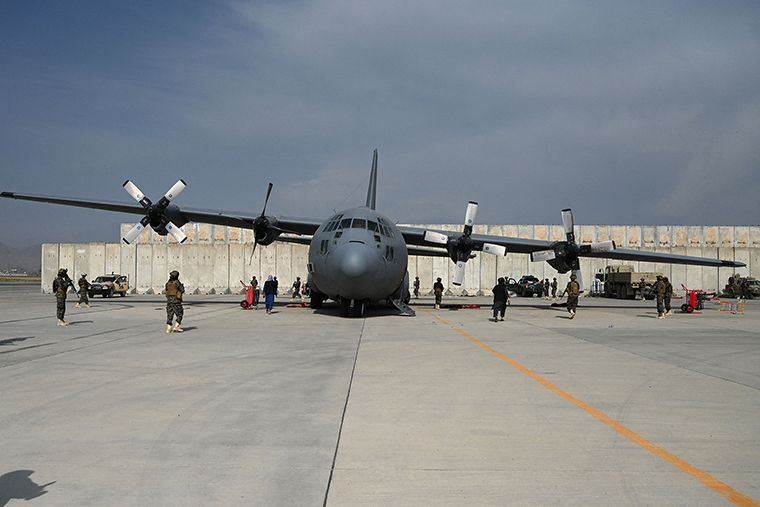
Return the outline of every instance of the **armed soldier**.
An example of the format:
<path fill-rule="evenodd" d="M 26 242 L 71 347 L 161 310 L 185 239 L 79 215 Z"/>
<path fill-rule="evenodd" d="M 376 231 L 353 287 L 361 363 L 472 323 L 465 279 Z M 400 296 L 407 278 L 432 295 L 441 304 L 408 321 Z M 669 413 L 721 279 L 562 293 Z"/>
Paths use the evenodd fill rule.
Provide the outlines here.
<path fill-rule="evenodd" d="M 554 277 L 551 283 L 551 294 L 552 300 L 556 300 L 557 299 L 557 295 L 558 283 L 556 277 Z"/>
<path fill-rule="evenodd" d="M 544 298 L 547 300 L 551 299 L 550 298 L 550 290 L 551 284 L 548 278 L 548 277 L 544 279 Z"/>
<path fill-rule="evenodd" d="M 82 273 L 80 279 L 78 280 L 79 292 L 78 290 L 79 298 L 76 308 L 80 308 L 82 303 L 84 303 L 88 309 L 90 307 L 89 303 L 88 294 L 91 285 L 86 279 L 87 273 Z"/>
<path fill-rule="evenodd" d="M 653 285 L 652 290 L 656 297 L 656 301 L 658 314 L 658 319 L 665 318 L 665 309 L 664 302 L 665 296 L 666 286 L 661 275 L 658 275 L 656 283 Z"/>
<path fill-rule="evenodd" d="M 673 285 L 669 281 L 668 277 L 663 277 L 663 283 L 665 284 L 664 301 L 664 305 L 665 315 L 669 316 L 673 314 L 671 308 L 671 301 L 673 290 Z"/>
<path fill-rule="evenodd" d="M 180 327 L 183 316 L 182 296 L 185 291 L 183 284 L 179 280 L 179 271 L 173 270 L 170 274 L 169 280 L 166 284 L 165 289 L 167 301 L 166 311 L 167 313 L 167 326 L 166 333 L 180 332 L 184 331 Z M 172 322 L 176 316 L 176 321 L 172 328 Z"/>
<path fill-rule="evenodd" d="M 742 282 L 740 287 L 741 289 L 741 301 L 745 303 L 747 302 L 747 299 L 754 299 L 754 297 L 751 292 L 749 286 L 749 281 L 745 278 Z"/>
<path fill-rule="evenodd" d="M 58 275 L 53 282 L 53 292 L 55 293 L 57 304 L 57 312 L 58 323 L 57 325 L 62 326 L 69 325 L 64 320 L 66 305 L 65 307 L 68 288 L 70 287 L 74 288 L 73 283 L 69 277 L 66 268 L 59 268 Z"/>
<path fill-rule="evenodd" d="M 298 299 L 302 300 L 301 289 L 301 281 L 300 277 L 297 277 L 292 286 L 292 296 L 290 300 L 290 301 L 294 301 L 294 298 L 298 298 Z"/>
<path fill-rule="evenodd" d="M 442 296 L 445 289 L 442 283 L 442 280 L 439 276 L 436 281 L 433 285 L 433 289 L 435 297 L 435 308 L 440 310 L 440 305 L 442 301 Z"/>
<path fill-rule="evenodd" d="M 563 295 L 567 293 L 568 297 L 567 302 L 567 309 L 570 314 L 570 319 L 574 319 L 576 312 L 580 290 L 580 287 L 577 281 L 576 282 L 577 276 L 572 274 Z"/>

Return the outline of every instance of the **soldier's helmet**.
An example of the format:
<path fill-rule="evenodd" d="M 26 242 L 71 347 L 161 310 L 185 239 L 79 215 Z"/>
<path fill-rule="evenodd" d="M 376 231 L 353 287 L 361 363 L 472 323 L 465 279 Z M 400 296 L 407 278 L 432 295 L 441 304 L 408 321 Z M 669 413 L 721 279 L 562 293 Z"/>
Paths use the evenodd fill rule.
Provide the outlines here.
<path fill-rule="evenodd" d="M 575 275 L 571 275 L 570 279 L 572 280 L 576 280 L 577 278 L 577 276 Z"/>
<path fill-rule="evenodd" d="M 83 277 L 86 277 L 87 275 L 87 273 L 81 273 L 82 278 Z"/>
<path fill-rule="evenodd" d="M 176 270 L 174 270 L 170 272 L 170 277 L 175 278 L 179 277 L 179 272 Z"/>
<path fill-rule="evenodd" d="M 658 275 L 657 278 L 657 280 L 661 280 L 664 278 L 660 275 Z"/>
<path fill-rule="evenodd" d="M 58 271 L 58 275 L 65 275 L 67 273 L 67 269 L 65 268 L 60 268 Z"/>
<path fill-rule="evenodd" d="M 669 280 L 668 277 L 663 277 L 663 281 L 666 282 L 670 281 Z"/>

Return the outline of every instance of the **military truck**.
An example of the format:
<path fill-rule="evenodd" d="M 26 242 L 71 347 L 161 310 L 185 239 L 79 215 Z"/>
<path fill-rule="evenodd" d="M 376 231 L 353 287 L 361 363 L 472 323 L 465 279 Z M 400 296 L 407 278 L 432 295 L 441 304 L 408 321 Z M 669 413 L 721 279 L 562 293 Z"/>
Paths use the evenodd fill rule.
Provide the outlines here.
<path fill-rule="evenodd" d="M 753 277 L 742 277 L 738 274 L 733 274 L 728 280 L 728 284 L 725 286 L 724 291 L 729 297 L 742 297 L 742 290 L 741 286 L 745 279 L 748 283 L 749 289 L 753 297 L 760 297 L 760 281 Z"/>
<path fill-rule="evenodd" d="M 635 299 L 637 295 L 645 299 L 650 299 L 654 298 L 654 294 L 650 294 L 652 285 L 656 282 L 657 276 L 663 276 L 663 273 L 653 272 L 637 272 L 632 265 L 615 265 L 611 266 L 606 266 L 603 274 L 604 290 L 604 296 L 609 298 L 630 299 Z M 643 285 L 641 281 L 642 277 L 644 280 Z"/>
<path fill-rule="evenodd" d="M 89 298 L 95 295 L 101 295 L 104 297 L 113 297 L 116 292 L 123 297 L 127 294 L 129 287 L 128 277 L 125 275 L 113 274 L 99 276 L 92 282 L 88 294 Z"/>

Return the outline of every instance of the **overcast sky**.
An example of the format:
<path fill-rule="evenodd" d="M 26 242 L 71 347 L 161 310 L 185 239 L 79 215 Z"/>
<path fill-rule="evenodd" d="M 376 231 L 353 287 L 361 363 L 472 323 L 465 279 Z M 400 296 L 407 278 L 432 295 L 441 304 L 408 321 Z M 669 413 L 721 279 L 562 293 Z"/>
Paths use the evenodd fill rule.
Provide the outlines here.
<path fill-rule="evenodd" d="M 461 223 L 468 200 L 479 201 L 478 223 L 541 224 L 560 223 L 560 209 L 571 206 L 577 224 L 701 225 L 760 225 L 760 1 L 373 1 L 351 0 L 294 1 L 46 1 L 6 0 L 0 4 L 0 190 L 131 202 L 121 185 L 129 178 L 155 201 L 180 177 L 189 184 L 176 205 L 260 213 L 269 180 L 275 184 L 268 213 L 324 218 L 334 210 L 364 204 L 373 149 L 379 149 L 378 210 L 403 223 Z M 137 220 L 135 216 L 0 199 L 0 242 L 15 246 L 46 242 L 119 241 L 118 223 Z"/>

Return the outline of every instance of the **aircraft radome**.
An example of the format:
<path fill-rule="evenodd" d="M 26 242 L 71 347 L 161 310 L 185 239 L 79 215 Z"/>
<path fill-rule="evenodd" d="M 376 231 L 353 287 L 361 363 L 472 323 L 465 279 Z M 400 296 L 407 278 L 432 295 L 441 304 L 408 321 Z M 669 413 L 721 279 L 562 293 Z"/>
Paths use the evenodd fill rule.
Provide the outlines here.
<path fill-rule="evenodd" d="M 407 314 L 415 314 L 407 305 L 409 298 L 409 279 L 407 264 L 409 255 L 442 256 L 450 257 L 455 264 L 453 284 L 462 285 L 466 263 L 477 251 L 502 256 L 508 252 L 530 254 L 533 261 L 546 261 L 561 274 L 572 270 L 580 279 L 580 257 L 599 257 L 613 259 L 723 267 L 740 267 L 746 265 L 740 262 L 616 248 L 613 241 L 585 244 L 576 243 L 571 209 L 562 210 L 562 219 L 567 239 L 557 242 L 477 234 L 472 233 L 478 206 L 475 202 L 468 203 L 462 232 L 447 232 L 411 227 L 400 227 L 376 209 L 377 153 L 375 149 L 365 206 L 346 209 L 324 220 L 266 214 L 266 206 L 273 186 L 270 182 L 262 212 L 259 216 L 242 213 L 228 214 L 199 209 L 181 209 L 172 202 L 187 185 L 180 179 L 158 202 L 153 203 L 130 181 L 124 182 L 124 188 L 140 205 L 135 205 L 68 198 L 1 192 L 2 197 L 143 215 L 139 223 L 123 236 L 126 243 L 134 242 L 143 228 L 150 226 L 160 235 L 170 234 L 181 244 L 187 239 L 181 228 L 185 223 L 196 222 L 253 229 L 255 238 L 254 247 L 284 241 L 309 245 L 307 266 L 312 308 L 319 308 L 326 299 L 340 302 L 340 316 L 362 317 L 369 303 L 388 301 Z"/>

